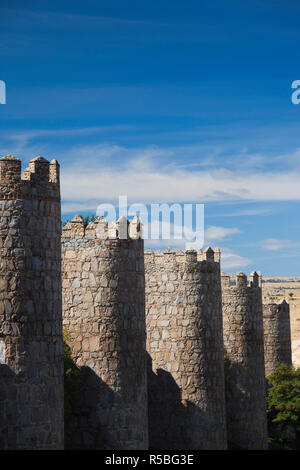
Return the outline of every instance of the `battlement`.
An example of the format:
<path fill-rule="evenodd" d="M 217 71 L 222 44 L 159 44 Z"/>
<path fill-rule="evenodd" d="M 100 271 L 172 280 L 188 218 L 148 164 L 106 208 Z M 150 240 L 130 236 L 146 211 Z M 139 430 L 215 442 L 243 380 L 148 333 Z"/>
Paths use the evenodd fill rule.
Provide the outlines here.
<path fill-rule="evenodd" d="M 55 160 L 49 161 L 44 158 L 39 156 L 29 161 L 29 168 L 24 170 L 24 175 L 22 180 L 21 169 L 21 160 L 11 155 L 7 155 L 0 159 L 0 199 L 31 199 L 35 198 L 44 199 L 57 199 L 60 197 L 59 180 L 59 163 Z"/>
<path fill-rule="evenodd" d="M 7 155 L 7 156 L 1 158 L 0 161 L 0 183 L 13 183 L 18 181 L 21 180 L 21 160 L 11 155 Z"/>
<path fill-rule="evenodd" d="M 222 288 L 240 289 L 255 288 L 261 287 L 262 283 L 262 277 L 260 271 L 253 271 L 248 277 L 246 273 L 240 272 L 233 278 L 229 274 L 225 273 L 221 273 L 221 278 Z"/>
<path fill-rule="evenodd" d="M 290 307 L 289 304 L 289 302 L 288 304 L 284 298 L 281 302 L 277 303 L 271 301 L 269 302 L 265 302 L 264 305 L 265 306 L 271 311 L 269 312 L 273 311 L 277 313 L 285 311 L 289 312 Z M 265 312 L 264 313 L 265 315 Z"/>
<path fill-rule="evenodd" d="M 104 240 L 112 239 L 117 240 L 129 239 L 134 240 L 143 239 L 143 226 L 141 220 L 136 216 L 129 221 L 125 217 L 121 217 L 115 222 L 108 224 L 107 220 L 100 215 L 94 222 L 90 222 L 85 228 L 83 220 L 79 215 L 75 215 L 72 220 L 65 225 L 62 230 L 62 234 L 63 238 L 79 238 L 89 240 L 93 239 Z"/>
<path fill-rule="evenodd" d="M 271 302 L 267 302 L 263 304 L 263 316 L 264 320 L 278 320 L 278 321 L 291 318 L 290 317 L 290 307 L 289 303 L 286 302 L 286 300 L 282 300 L 281 302 L 277 303 Z"/>
<path fill-rule="evenodd" d="M 201 250 L 195 250 L 189 249 L 185 251 L 168 248 L 164 251 L 159 250 L 155 251 L 148 249 L 145 250 L 145 262 L 153 263 L 158 264 L 163 264 L 166 262 L 187 263 L 190 264 L 206 262 L 211 263 L 220 263 L 220 258 L 221 254 L 219 248 L 214 249 L 210 248 L 210 247 L 203 251 Z"/>

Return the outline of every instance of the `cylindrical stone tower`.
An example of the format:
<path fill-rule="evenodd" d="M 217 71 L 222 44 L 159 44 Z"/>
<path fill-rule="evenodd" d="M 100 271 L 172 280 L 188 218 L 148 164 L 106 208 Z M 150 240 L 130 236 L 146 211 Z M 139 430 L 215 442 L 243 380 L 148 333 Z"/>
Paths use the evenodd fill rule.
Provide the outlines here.
<path fill-rule="evenodd" d="M 144 252 L 139 220 L 135 217 L 129 224 L 123 219 L 109 227 L 103 218 L 99 218 L 85 228 L 81 218 L 77 216 L 64 227 L 62 240 L 63 280 L 63 309 L 64 325 L 71 338 L 70 344 L 74 360 L 84 376 L 84 389 L 82 393 L 82 401 L 76 404 L 66 427 L 66 444 L 68 448 L 84 449 L 131 450 L 148 449 L 147 393 L 146 374 L 146 358 Z M 126 238 L 128 229 L 130 237 Z"/>
<path fill-rule="evenodd" d="M 147 348 L 148 354 L 149 436 L 150 449 L 226 449 L 225 399 L 222 328 L 220 268 L 220 252 L 209 249 L 204 252 L 189 250 L 184 253 L 169 249 L 164 252 L 145 250 Z"/>
<path fill-rule="evenodd" d="M 264 347 L 262 310 L 262 292 L 258 273 L 252 273 L 248 286 L 247 276 L 243 273 L 238 273 L 235 286 L 230 284 L 230 276 L 222 274 L 223 325 L 224 345 L 226 357 L 226 395 L 227 417 L 227 431 L 229 444 L 239 448 L 250 449 L 267 449 L 267 426 L 265 394 Z"/>
<path fill-rule="evenodd" d="M 284 300 L 279 304 L 272 303 L 263 305 L 264 344 L 265 364 L 265 373 L 267 378 L 274 370 L 277 363 L 283 363 L 289 366 L 292 364 L 291 349 L 290 311 L 289 308 L 289 304 Z"/>
<path fill-rule="evenodd" d="M 42 157 L 38 157 L 30 161 L 28 170 L 24 171 L 24 180 L 21 179 L 21 161 L 14 157 L 8 156 L 0 159 L 0 317 L 0 449 L 63 449 L 63 366 L 62 343 L 61 280 L 61 229 L 60 204 L 59 166 L 56 160 L 49 162 Z"/>

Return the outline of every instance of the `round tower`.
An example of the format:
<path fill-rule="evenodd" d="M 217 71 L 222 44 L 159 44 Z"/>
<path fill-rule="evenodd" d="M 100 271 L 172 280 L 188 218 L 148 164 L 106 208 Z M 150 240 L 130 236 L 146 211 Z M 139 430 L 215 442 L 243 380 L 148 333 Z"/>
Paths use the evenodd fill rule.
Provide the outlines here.
<path fill-rule="evenodd" d="M 136 217 L 129 223 L 123 219 L 108 226 L 105 220 L 101 217 L 84 228 L 82 219 L 77 216 L 63 228 L 62 243 L 63 277 L 63 309 L 64 325 L 70 336 L 70 344 L 74 361 L 80 369 L 84 384 L 82 399 L 73 405 L 72 413 L 67 424 L 66 443 L 69 448 L 92 449 L 136 450 L 148 448 L 148 437 L 145 332 L 145 313 L 144 298 L 145 290 L 143 241 L 141 237 L 141 224 Z"/>
<path fill-rule="evenodd" d="M 204 252 L 189 250 L 184 253 L 170 249 L 164 252 L 145 250 L 147 348 L 148 354 L 149 443 L 151 449 L 226 449 L 225 405 L 222 328 L 219 250 L 215 253 L 210 248 Z"/>
<path fill-rule="evenodd" d="M 8 156 L 0 159 L 0 250 L 1 254 L 0 275 L 0 449 L 35 449 L 50 450 L 63 448 L 63 366 L 62 343 L 61 280 L 61 235 L 59 165 L 55 160 L 49 162 L 42 157 L 38 157 L 30 161 L 29 168 L 24 173 L 24 179 L 21 179 L 21 161 L 15 157 Z"/>
<path fill-rule="evenodd" d="M 223 327 L 224 345 L 226 357 L 225 363 L 227 427 L 228 440 L 231 445 L 246 449 L 267 449 L 267 426 L 265 394 L 264 347 L 262 310 L 262 293 L 259 274 L 253 273 L 250 277 L 249 282 L 245 273 L 239 273 L 236 278 L 235 284 L 231 285 L 230 276 L 222 275 Z"/>
<path fill-rule="evenodd" d="M 272 303 L 263 305 L 264 344 L 265 362 L 265 373 L 267 378 L 276 368 L 276 364 L 281 363 L 291 366 L 292 362 L 291 351 L 290 313 L 289 304 L 284 300 L 278 304 Z"/>

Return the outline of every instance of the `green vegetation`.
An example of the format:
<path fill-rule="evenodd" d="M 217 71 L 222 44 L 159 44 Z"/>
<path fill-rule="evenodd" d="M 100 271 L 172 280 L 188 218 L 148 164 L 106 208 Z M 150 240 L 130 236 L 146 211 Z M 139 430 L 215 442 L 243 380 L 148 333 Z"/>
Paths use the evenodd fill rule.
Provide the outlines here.
<path fill-rule="evenodd" d="M 276 369 L 267 379 L 267 409 L 269 444 L 269 450 L 300 450 L 300 370 L 292 366 L 290 367 L 284 364 L 278 364 Z M 225 394 L 227 402 L 230 387 L 230 382 L 232 377 L 234 365 L 225 353 L 224 358 L 225 384 Z M 240 450 L 236 443 L 228 442 L 228 448 L 231 450 Z"/>
<path fill-rule="evenodd" d="M 80 214 L 79 217 L 83 220 L 84 226 L 85 228 L 91 222 L 95 222 L 96 218 L 95 214 L 91 215 L 84 216 Z M 64 221 L 63 220 L 62 224 L 63 228 L 69 221 L 70 223 L 71 219 L 68 219 Z"/>
<path fill-rule="evenodd" d="M 84 225 L 84 227 L 88 227 L 86 226 L 91 222 L 95 222 L 96 219 L 95 215 L 88 216 L 78 215 L 82 218 Z"/>
<path fill-rule="evenodd" d="M 283 449 L 287 450 L 294 449 L 300 449 L 300 369 L 297 369 L 293 366 L 289 367 L 284 364 L 278 364 L 278 366 L 272 374 L 267 379 L 268 383 L 267 406 L 269 441 L 269 449 Z"/>

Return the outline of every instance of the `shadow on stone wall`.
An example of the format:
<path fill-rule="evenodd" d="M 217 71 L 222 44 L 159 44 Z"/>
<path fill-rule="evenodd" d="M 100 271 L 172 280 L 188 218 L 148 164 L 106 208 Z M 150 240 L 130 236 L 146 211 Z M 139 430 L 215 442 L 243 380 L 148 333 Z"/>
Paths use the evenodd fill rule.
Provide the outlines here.
<path fill-rule="evenodd" d="M 147 408 L 139 409 L 141 398 L 137 387 L 132 387 L 132 383 L 136 383 L 136 374 L 129 374 L 125 381 L 120 373 L 115 377 L 113 385 L 115 390 L 104 382 L 106 377 L 101 378 L 91 367 L 85 366 L 78 367 L 69 355 L 65 367 L 65 423 L 65 449 L 102 450 L 138 450 L 142 447 L 146 449 L 148 444 L 147 431 Z M 131 384 L 127 383 L 132 376 Z M 108 375 L 108 380 L 112 377 Z"/>
<path fill-rule="evenodd" d="M 147 353 L 148 405 L 149 435 L 149 450 L 175 450 L 198 449 L 214 449 L 211 437 L 206 437 L 207 421 L 206 413 L 190 401 L 182 400 L 181 391 L 170 373 L 162 369 L 158 370 L 156 374 L 152 371 L 152 358 Z M 107 450 L 116 449 L 120 450 L 120 438 L 115 431 L 116 427 L 110 431 L 109 426 L 114 412 L 115 420 L 119 419 L 118 409 L 122 407 L 120 396 L 109 387 L 88 367 L 84 366 L 78 369 L 80 380 L 77 392 L 73 396 L 71 402 L 71 411 L 65 425 L 65 449 L 100 449 Z M 214 423 L 208 423 L 213 429 Z"/>
<path fill-rule="evenodd" d="M 170 373 L 162 369 L 158 369 L 156 375 L 152 369 L 152 362 L 151 358 L 147 353 L 148 405 L 149 433 L 149 450 L 176 450 L 199 449 L 211 448 L 211 442 L 209 447 L 204 437 L 199 434 L 202 430 L 202 425 L 205 421 L 206 417 L 204 412 L 190 401 L 182 400 L 181 395 L 181 391 Z"/>
<path fill-rule="evenodd" d="M 109 449 L 116 448 L 115 436 L 110 436 L 106 428 L 106 423 L 108 408 L 112 408 L 117 399 L 116 395 L 112 389 L 106 385 L 100 377 L 90 368 L 86 366 L 78 368 L 74 365 L 78 372 L 78 379 L 76 382 L 76 389 L 69 397 L 69 403 L 70 409 L 65 421 L 65 449 L 83 449 L 87 450 L 98 449 Z"/>
<path fill-rule="evenodd" d="M 48 386 L 46 381 L 36 375 L 36 371 L 34 366 L 23 371 L 16 373 L 7 364 L 0 364 L 0 450 L 37 450 L 50 448 L 54 449 L 58 448 L 57 440 L 61 444 L 60 437 L 56 435 L 55 429 L 51 429 L 51 424 L 56 422 L 52 417 L 57 410 L 57 391 L 53 385 Z"/>
<path fill-rule="evenodd" d="M 2 424 L 0 426 L 0 449 L 5 449 L 10 448 L 14 446 L 16 442 L 16 436 L 11 434 L 8 430 L 9 426 L 16 426 L 18 423 L 17 408 L 12 401 L 10 404 L 9 399 L 13 400 L 14 396 L 9 397 L 9 393 L 13 391 L 14 386 L 15 376 L 14 372 L 8 366 L 4 364 L 0 364 L 0 419 Z M 6 425 L 4 424 L 6 419 Z"/>
<path fill-rule="evenodd" d="M 225 355 L 224 367 L 225 375 L 226 418 L 227 424 L 228 450 L 253 450 L 266 449 L 267 447 L 266 405 L 265 398 L 266 383 L 264 379 L 260 385 L 257 382 L 257 375 L 254 373 L 249 379 L 248 367 L 238 362 L 230 361 Z"/>
<path fill-rule="evenodd" d="M 5 364 L 0 364 L 0 383 L 2 386 L 2 380 L 3 380 L 15 377 L 15 374 L 10 367 Z"/>

